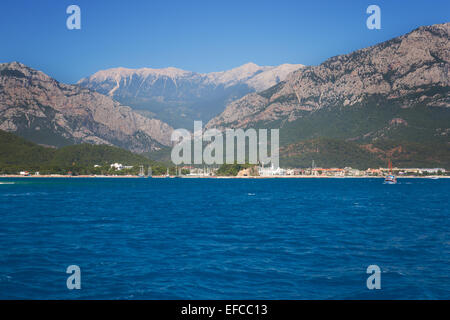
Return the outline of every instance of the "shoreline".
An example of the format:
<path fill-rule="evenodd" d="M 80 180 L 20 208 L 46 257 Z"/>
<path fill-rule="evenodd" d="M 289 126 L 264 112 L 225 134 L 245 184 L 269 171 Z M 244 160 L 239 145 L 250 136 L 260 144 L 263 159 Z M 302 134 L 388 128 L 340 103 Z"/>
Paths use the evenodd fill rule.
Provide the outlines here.
<path fill-rule="evenodd" d="M 385 176 L 326 176 L 304 175 L 292 175 L 288 176 L 177 176 L 152 176 L 151 179 L 171 179 L 175 178 L 190 179 L 308 179 L 306 178 L 322 179 L 383 179 Z M 56 175 L 32 175 L 28 176 L 18 175 L 0 175 L 0 178 L 21 178 L 25 179 L 42 178 L 106 178 L 120 178 L 147 179 L 150 177 L 143 177 L 131 175 L 118 176 L 102 175 L 79 175 L 75 176 L 65 175 Z M 397 179 L 409 178 L 416 179 L 448 179 L 450 176 L 397 176 Z"/>

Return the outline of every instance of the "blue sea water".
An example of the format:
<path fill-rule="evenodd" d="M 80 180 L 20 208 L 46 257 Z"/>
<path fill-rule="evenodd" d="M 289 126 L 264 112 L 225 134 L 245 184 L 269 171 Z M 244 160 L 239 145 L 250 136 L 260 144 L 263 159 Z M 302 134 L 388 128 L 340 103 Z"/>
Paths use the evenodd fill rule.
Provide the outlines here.
<path fill-rule="evenodd" d="M 384 185 L 381 179 L 140 179 L 27 178 L 23 179 L 0 179 L 0 298 L 7 299 L 450 299 L 450 222 L 449 179 L 400 179 L 398 185 Z M 81 267 L 81 290 L 68 290 L 66 269 L 70 264 Z M 381 290 L 367 290 L 367 267 L 374 264 L 381 268 Z"/>

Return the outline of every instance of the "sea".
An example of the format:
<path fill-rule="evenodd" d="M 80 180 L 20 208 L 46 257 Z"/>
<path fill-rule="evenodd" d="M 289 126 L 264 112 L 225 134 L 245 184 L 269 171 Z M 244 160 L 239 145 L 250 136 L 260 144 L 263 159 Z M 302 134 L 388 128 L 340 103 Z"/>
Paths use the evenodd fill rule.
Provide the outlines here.
<path fill-rule="evenodd" d="M 0 299 L 305 299 L 450 299 L 450 179 L 414 179 L 400 178 L 396 185 L 387 185 L 379 178 L 225 179 L 92 178 L 0 178 Z M 368 285 L 375 277 L 379 288 Z M 69 285 L 78 282 L 80 290 Z M 69 266 L 77 266 L 80 270 L 74 271 Z"/>

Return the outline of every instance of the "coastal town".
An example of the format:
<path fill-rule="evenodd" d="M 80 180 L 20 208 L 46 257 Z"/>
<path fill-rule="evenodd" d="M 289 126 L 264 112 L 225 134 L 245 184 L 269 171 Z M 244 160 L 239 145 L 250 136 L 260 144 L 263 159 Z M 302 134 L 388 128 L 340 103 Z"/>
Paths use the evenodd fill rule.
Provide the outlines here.
<path fill-rule="evenodd" d="M 383 177 L 387 175 L 391 172 L 399 176 L 412 177 L 447 176 L 449 172 L 442 168 L 378 168 L 374 169 L 370 168 L 366 170 L 355 169 L 350 167 L 340 168 L 323 168 L 319 167 L 303 168 L 289 168 L 254 166 L 239 171 L 235 177 L 241 178 L 262 177 L 266 178 L 275 177 L 284 177 L 288 178 L 293 177 Z M 217 174 L 217 169 L 186 167 L 181 168 L 190 172 L 187 176 L 221 176 Z"/>
<path fill-rule="evenodd" d="M 130 173 L 136 166 L 130 166 L 115 162 L 109 165 L 111 170 L 106 173 L 85 175 L 77 174 L 69 171 L 65 174 L 42 174 L 38 171 L 34 172 L 25 170 L 20 171 L 16 174 L 0 175 L 4 177 L 146 177 L 163 178 L 167 177 L 198 178 L 304 178 L 318 178 L 373 177 L 384 177 L 389 174 L 394 174 L 399 177 L 450 177 L 449 172 L 443 168 L 370 168 L 363 170 L 349 167 L 339 168 L 329 168 L 315 167 L 314 164 L 309 168 L 283 168 L 271 166 L 255 165 L 238 170 L 236 174 L 223 174 L 218 166 L 214 167 L 208 166 L 187 166 L 175 167 L 167 170 L 165 174 L 152 175 L 151 167 L 147 167 L 145 171 L 143 165 L 137 166 L 139 170 L 139 174 L 134 174 Z M 101 165 L 94 165 L 94 168 L 99 168 Z"/>

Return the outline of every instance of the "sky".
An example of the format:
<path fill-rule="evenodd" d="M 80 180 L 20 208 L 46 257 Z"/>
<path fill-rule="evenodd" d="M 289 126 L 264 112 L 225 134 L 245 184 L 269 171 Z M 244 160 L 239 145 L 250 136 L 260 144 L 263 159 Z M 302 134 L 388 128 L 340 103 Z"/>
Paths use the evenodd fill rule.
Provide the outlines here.
<path fill-rule="evenodd" d="M 381 42 L 406 33 L 420 26 L 450 22 L 450 1 L 446 0 L 382 0 L 326 1 L 278 0 L 274 1 L 236 0 L 219 1 L 215 0 L 107 0 L 2 0 L 0 4 L 0 63 L 18 61 L 44 72 L 62 82 L 73 83 L 100 70 L 116 67 L 138 68 L 142 67 L 161 68 L 170 66 L 201 73 L 226 70 L 251 62 L 261 65 L 278 65 L 284 63 L 295 63 L 307 65 L 316 65 L 333 56 L 343 54 Z M 81 30 L 70 30 L 66 27 L 67 7 L 74 4 L 81 8 Z M 367 6 L 377 4 L 381 10 L 381 29 L 369 30 L 365 24 L 370 14 L 366 13 Z"/>

